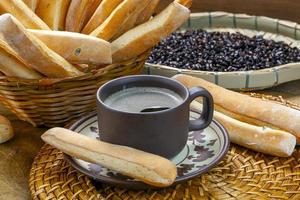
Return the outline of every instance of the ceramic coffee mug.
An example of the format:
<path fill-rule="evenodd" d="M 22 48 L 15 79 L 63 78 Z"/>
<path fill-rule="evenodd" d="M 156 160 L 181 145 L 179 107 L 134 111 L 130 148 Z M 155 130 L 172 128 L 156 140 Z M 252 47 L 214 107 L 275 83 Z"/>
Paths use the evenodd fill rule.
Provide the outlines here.
<path fill-rule="evenodd" d="M 99 129 L 101 136 L 100 140 L 111 143 L 128 146 L 168 158 L 172 158 L 180 152 L 186 144 L 189 131 L 195 131 L 204 129 L 211 123 L 213 116 L 213 99 L 209 92 L 203 88 L 199 87 L 192 88 L 189 90 L 183 85 L 177 81 L 166 77 L 145 75 L 138 75 L 134 76 L 129 76 L 113 80 L 103 85 L 97 92 L 97 105 Z M 167 89 L 174 92 L 181 97 L 182 101 L 176 106 L 166 109 L 159 110 L 148 108 L 146 112 L 137 112 L 139 113 L 126 112 L 115 109 L 105 103 L 106 99 L 117 92 L 130 88 L 140 88 L 151 87 Z M 189 121 L 190 104 L 196 97 L 203 97 L 203 111 L 202 115 L 198 120 Z"/>

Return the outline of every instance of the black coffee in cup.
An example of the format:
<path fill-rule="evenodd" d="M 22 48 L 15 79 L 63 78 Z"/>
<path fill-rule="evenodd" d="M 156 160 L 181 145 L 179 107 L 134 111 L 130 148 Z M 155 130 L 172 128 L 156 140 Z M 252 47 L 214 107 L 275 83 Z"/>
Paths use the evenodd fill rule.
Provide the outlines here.
<path fill-rule="evenodd" d="M 186 144 L 189 131 L 197 131 L 206 128 L 212 120 L 213 114 L 213 100 L 211 95 L 203 88 L 199 87 L 188 89 L 178 81 L 164 77 L 158 76 L 139 75 L 135 76 L 129 76 L 113 80 L 103 85 L 97 92 L 97 104 L 99 131 L 101 133 L 99 139 L 106 142 L 135 148 L 168 158 L 172 158 L 182 150 Z M 200 118 L 195 120 L 189 120 L 190 104 L 194 99 L 199 97 L 203 97 L 203 111 Z"/>
<path fill-rule="evenodd" d="M 184 101 L 181 96 L 175 92 L 169 89 L 156 87 L 133 87 L 131 88 L 127 88 L 114 93 L 104 100 L 104 104 L 105 104 L 113 109 L 124 112 L 133 113 L 138 113 L 153 112 L 165 110 L 176 107 Z"/>

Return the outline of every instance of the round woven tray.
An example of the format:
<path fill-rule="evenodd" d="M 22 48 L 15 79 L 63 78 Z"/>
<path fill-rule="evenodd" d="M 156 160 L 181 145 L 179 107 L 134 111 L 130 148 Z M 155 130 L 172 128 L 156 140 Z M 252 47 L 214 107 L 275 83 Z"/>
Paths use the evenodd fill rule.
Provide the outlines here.
<path fill-rule="evenodd" d="M 74 169 L 65 161 L 62 153 L 58 150 L 46 144 L 36 157 L 31 170 L 29 183 L 32 196 L 34 200 L 43 199 L 104 199 L 119 200 L 140 199 L 144 200 L 187 199 L 195 200 L 202 199 L 224 199 L 224 200 L 237 199 L 300 199 L 300 147 L 297 148 L 291 157 L 285 158 L 274 157 L 265 155 L 251 151 L 236 145 L 232 145 L 225 159 L 219 163 L 219 165 L 207 173 L 193 179 L 185 183 L 170 188 L 158 190 L 134 191 L 112 187 L 98 183 L 94 183 L 88 178 Z M 256 94 L 251 94 L 252 96 L 276 101 L 286 105 L 300 110 L 300 107 L 284 100 L 280 97 L 267 96 Z"/>
<path fill-rule="evenodd" d="M 181 28 L 182 31 L 193 29 L 203 29 L 208 31 L 229 32 L 234 33 L 238 32 L 244 35 L 251 37 L 259 35 L 268 40 L 281 41 L 292 47 L 300 48 L 300 43 L 298 39 L 300 38 L 300 25 L 294 22 L 282 20 L 261 16 L 255 16 L 243 14 L 237 14 L 222 12 L 204 12 L 202 13 L 192 13 L 188 20 Z M 238 90 L 249 91 L 259 90 L 275 86 L 287 82 L 300 79 L 300 62 L 296 62 L 258 70 L 227 72 L 204 71 L 185 69 L 180 69 L 168 66 L 157 64 L 146 63 L 143 73 L 166 76 L 170 77 L 180 73 L 190 75 L 201 78 L 226 88 Z"/>

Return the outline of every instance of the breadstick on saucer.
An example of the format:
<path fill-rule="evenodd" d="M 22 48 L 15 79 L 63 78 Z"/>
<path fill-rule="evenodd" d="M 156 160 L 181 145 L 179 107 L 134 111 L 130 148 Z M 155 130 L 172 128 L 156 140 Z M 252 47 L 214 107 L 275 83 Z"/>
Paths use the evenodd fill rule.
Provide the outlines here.
<path fill-rule="evenodd" d="M 71 0 L 70 6 L 67 14 L 66 21 L 66 31 L 75 32 L 81 32 L 82 29 L 86 24 L 92 16 L 95 11 L 101 2 L 103 0 Z"/>
<path fill-rule="evenodd" d="M 140 8 L 147 4 L 150 0 L 125 0 L 120 4 L 119 4 L 105 21 L 98 27 L 92 32 L 91 31 L 90 35 L 109 41 L 117 34 L 119 30 L 127 20 L 130 17 L 140 10 Z"/>
<path fill-rule="evenodd" d="M 39 2 L 39 0 L 23 0 L 24 4 L 25 3 L 34 13 Z M 42 1 L 44 0 L 40 0 Z"/>
<path fill-rule="evenodd" d="M 225 127 L 229 134 L 231 142 L 237 144 L 255 151 L 275 156 L 286 157 L 290 156 L 293 152 L 295 148 L 296 142 L 296 137 L 291 134 L 284 131 L 272 129 L 267 127 L 261 127 L 253 125 L 237 120 L 217 111 L 214 111 L 214 118 L 220 122 Z M 202 111 L 202 104 L 196 101 L 191 103 L 191 109 L 197 111 Z"/>
<path fill-rule="evenodd" d="M 40 0 L 40 1 L 36 10 L 37 15 L 53 30 L 58 30 L 63 31 L 65 28 L 65 20 L 69 6 L 70 2 L 70 0 Z"/>
<path fill-rule="evenodd" d="M 276 129 L 283 130 L 292 134 L 297 137 L 297 143 L 300 144 L 300 111 L 288 107 L 280 104 L 252 97 L 247 95 L 232 91 L 226 89 L 209 82 L 202 79 L 180 74 L 173 77 L 175 79 L 179 81 L 187 87 L 189 88 L 193 87 L 198 86 L 202 87 L 208 90 L 213 96 L 216 110 L 225 114 L 240 121 L 246 122 L 251 124 L 260 126 L 264 126 Z"/>
<path fill-rule="evenodd" d="M 12 138 L 13 138 L 14 135 L 12 126 L 9 120 L 3 116 L 0 115 L 0 144 L 1 144 L 8 141 Z"/>
<path fill-rule="evenodd" d="M 111 47 L 110 43 L 101 39 L 83 34 L 70 32 L 60 31 L 35 30 L 34 30 L 28 29 L 28 31 L 39 39 L 44 43 L 51 49 L 71 63 L 78 64 L 85 64 L 96 65 L 111 64 L 112 62 L 111 51 Z"/>
<path fill-rule="evenodd" d="M 154 13 L 156 9 L 158 4 L 159 4 L 160 0 L 152 0 L 148 5 L 140 14 L 137 18 L 137 21 L 135 23 L 136 26 L 141 24 L 147 21 L 151 18 Z"/>
<path fill-rule="evenodd" d="M 5 14 L 0 16 L 0 33 L 7 44 L 11 46 L 14 51 L 22 58 L 26 65 L 36 70 L 42 74 L 48 77 L 53 78 L 59 78 L 77 76 L 84 74 L 78 70 L 64 59 L 46 46 L 46 45 L 33 35 L 29 33 L 21 23 L 16 18 L 9 14 Z"/>
<path fill-rule="evenodd" d="M 130 59 L 135 57 L 143 53 L 143 52 L 159 43 L 160 41 L 181 26 L 188 18 L 190 14 L 190 10 L 184 6 L 176 2 L 173 2 L 159 14 L 149 21 L 134 28 L 125 33 L 116 40 L 112 42 L 112 46 L 113 62 L 118 62 Z"/>
<path fill-rule="evenodd" d="M 2 14 L 6 13 L 10 13 L 19 20 L 20 20 L 23 25 L 27 28 L 35 29 L 39 29 L 50 30 L 46 23 L 43 22 L 27 5 L 21 0 L 0 0 L 0 13 Z M 1 24 L 0 24 L 1 27 L 3 25 Z"/>
<path fill-rule="evenodd" d="M 67 129 L 61 128 L 53 128 L 42 134 L 42 139 L 47 143 L 59 149 L 67 154 L 86 161 L 88 162 L 95 163 L 123 174 L 140 180 L 150 185 L 158 187 L 165 187 L 171 185 L 174 181 L 177 174 L 177 170 L 175 165 L 165 158 L 128 147 L 124 146 L 116 145 L 104 142 L 81 135 Z"/>
<path fill-rule="evenodd" d="M 105 21 L 110 15 L 113 11 L 123 0 L 103 0 L 98 7 L 95 12 L 86 25 L 83 30 L 82 33 L 86 34 L 90 34 L 93 31 Z"/>

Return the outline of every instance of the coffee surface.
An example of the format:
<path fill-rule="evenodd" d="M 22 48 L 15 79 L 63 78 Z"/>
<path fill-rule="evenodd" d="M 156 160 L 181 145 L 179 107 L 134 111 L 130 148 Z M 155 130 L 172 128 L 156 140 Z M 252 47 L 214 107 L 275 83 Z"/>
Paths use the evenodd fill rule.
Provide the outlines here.
<path fill-rule="evenodd" d="M 123 90 L 117 92 L 111 95 L 106 99 L 104 100 L 104 104 L 116 110 L 133 113 L 148 112 L 153 112 L 157 111 L 164 110 L 175 107 L 182 103 L 183 101 L 182 97 L 173 91 L 165 88 L 151 87 L 134 87 L 132 88 L 127 88 Z"/>

